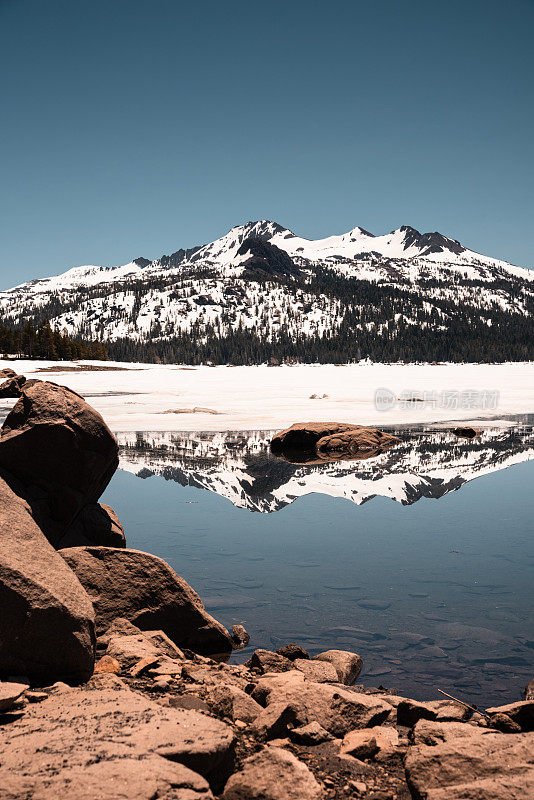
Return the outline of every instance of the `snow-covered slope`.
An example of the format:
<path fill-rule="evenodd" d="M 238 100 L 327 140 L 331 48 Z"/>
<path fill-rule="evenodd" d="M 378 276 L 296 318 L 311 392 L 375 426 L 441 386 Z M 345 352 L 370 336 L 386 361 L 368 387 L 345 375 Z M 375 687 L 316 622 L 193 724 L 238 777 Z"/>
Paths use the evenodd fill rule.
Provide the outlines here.
<path fill-rule="evenodd" d="M 206 489 L 229 499 L 235 506 L 265 513 L 276 512 L 306 494 L 316 493 L 347 499 L 359 505 L 377 496 L 387 497 L 408 506 L 422 498 L 440 498 L 468 481 L 534 457 L 534 433 L 532 428 L 486 429 L 480 438 L 460 441 L 449 431 L 400 432 L 401 443 L 380 456 L 366 461 L 342 462 L 313 466 L 293 465 L 270 456 L 268 447 L 273 431 L 199 434 L 168 433 L 118 434 L 120 450 L 120 468 L 144 478 L 158 475 L 181 484 Z"/>
<path fill-rule="evenodd" d="M 405 326 L 446 330 L 457 310 L 474 309 L 477 321 L 491 328 L 496 311 L 529 317 L 534 299 L 534 271 L 481 255 L 438 233 L 420 233 L 406 225 L 386 235 L 375 236 L 358 226 L 345 234 L 314 240 L 305 239 L 274 222 L 264 220 L 237 226 L 212 243 L 152 259 L 141 258 L 117 267 L 82 266 L 71 269 L 55 277 L 40 279 L 0 292 L 0 316 L 15 322 L 45 316 L 70 334 L 115 341 L 122 338 L 137 342 L 163 342 L 193 331 L 198 342 L 209 335 L 227 336 L 229 332 L 248 329 L 273 341 L 282 331 L 289 336 L 319 337 L 347 330 L 369 336 L 391 338 L 391 332 Z M 359 281 L 351 298 L 343 288 L 331 287 L 333 277 Z M 391 289 L 404 299 L 392 308 L 388 294 L 376 300 L 372 287 Z M 370 286 L 368 296 L 362 294 L 364 285 Z M 258 242 L 267 244 L 259 255 Z"/>

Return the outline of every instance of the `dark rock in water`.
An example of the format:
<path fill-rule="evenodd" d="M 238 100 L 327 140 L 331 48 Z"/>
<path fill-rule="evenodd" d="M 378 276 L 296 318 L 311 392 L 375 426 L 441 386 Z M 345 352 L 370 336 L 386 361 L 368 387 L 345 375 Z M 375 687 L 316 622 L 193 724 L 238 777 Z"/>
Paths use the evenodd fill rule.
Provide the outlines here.
<path fill-rule="evenodd" d="M 297 659 L 309 659 L 310 657 L 308 652 L 297 644 L 291 643 L 287 645 L 279 648 L 275 651 L 280 655 L 294 662 Z"/>
<path fill-rule="evenodd" d="M 243 625 L 237 624 L 232 626 L 232 642 L 234 649 L 238 650 L 243 649 L 247 646 L 250 640 L 250 636 L 246 630 Z"/>
<path fill-rule="evenodd" d="M 96 616 L 96 626 L 99 634 L 105 631 L 117 617 L 124 617 L 142 630 L 161 630 L 177 645 L 204 655 L 227 654 L 233 649 L 230 635 L 225 628 L 207 613 L 197 593 L 160 558 L 137 550 L 105 547 L 78 547 L 64 549 L 60 553 L 77 576 L 93 602 Z"/>
<path fill-rule="evenodd" d="M 458 437 L 471 439 L 479 436 L 482 432 L 481 430 L 471 427 L 458 427 L 453 429 L 453 433 Z"/>
<path fill-rule="evenodd" d="M 6 470 L 31 489 L 32 509 L 41 526 L 54 545 L 58 542 L 81 509 L 89 503 L 96 502 L 104 490 L 118 465 L 118 449 L 116 440 L 100 415 L 78 395 L 69 389 L 49 382 L 30 380 L 23 385 L 22 395 L 4 422 L 0 437 L 0 468 Z"/>
<path fill-rule="evenodd" d="M 15 376 L 17 374 L 13 369 L 9 368 L 5 368 L 1 370 L 0 371 L 0 378 L 9 378 Z"/>
<path fill-rule="evenodd" d="M 0 675 L 24 675 L 36 682 L 52 682 L 60 679 L 76 682 L 87 680 L 93 671 L 95 639 L 93 607 L 86 593 L 73 573 L 47 540 L 31 515 L 29 505 L 12 490 L 4 480 L 0 480 Z"/>
<path fill-rule="evenodd" d="M 126 542 L 124 530 L 115 511 L 108 505 L 100 503 L 91 503 L 84 507 L 76 519 L 69 527 L 64 535 L 57 544 L 57 548 L 64 548 L 80 546 L 95 546 L 126 547 Z"/>
<path fill-rule="evenodd" d="M 25 376 L 14 374 L 10 376 L 0 386 L 0 397 L 17 398 L 21 396 L 22 392 L 22 387 L 26 382 Z"/>
<path fill-rule="evenodd" d="M 525 700 L 534 700 L 534 679 L 529 682 L 529 683 L 525 688 L 524 692 L 524 696 Z"/>
<path fill-rule="evenodd" d="M 323 460 L 364 459 L 376 456 L 398 443 L 399 439 L 393 435 L 371 428 L 360 427 L 355 429 L 330 435 L 320 439 L 316 446 L 317 455 Z"/>
<path fill-rule="evenodd" d="M 271 451 L 276 455 L 283 455 L 291 452 L 302 453 L 315 454 L 315 449 L 318 442 L 321 438 L 353 429 L 356 426 L 348 424 L 333 422 L 310 422 L 308 423 L 295 423 L 289 428 L 282 431 L 274 436 L 271 442 Z"/>
<path fill-rule="evenodd" d="M 327 422 L 309 422 L 307 423 L 297 423 L 276 435 L 271 442 L 271 453 L 295 463 L 320 463 L 331 460 L 354 459 L 368 458 L 377 455 L 397 443 L 399 439 L 387 433 L 372 428 L 345 423 Z"/>

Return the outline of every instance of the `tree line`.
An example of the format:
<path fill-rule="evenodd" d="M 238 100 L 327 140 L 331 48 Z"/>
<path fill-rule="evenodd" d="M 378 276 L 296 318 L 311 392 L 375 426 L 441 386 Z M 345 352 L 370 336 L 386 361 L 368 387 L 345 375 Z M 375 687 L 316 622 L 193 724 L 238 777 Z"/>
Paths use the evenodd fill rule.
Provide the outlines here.
<path fill-rule="evenodd" d="M 67 334 L 53 328 L 48 320 L 44 320 L 36 327 L 30 320 L 21 326 L 10 325 L 4 321 L 0 323 L 0 353 L 7 355 L 13 355 L 27 358 L 49 360 L 68 360 L 81 359 L 108 360 L 109 356 L 106 347 L 99 342 L 80 338 L 70 338 Z"/>

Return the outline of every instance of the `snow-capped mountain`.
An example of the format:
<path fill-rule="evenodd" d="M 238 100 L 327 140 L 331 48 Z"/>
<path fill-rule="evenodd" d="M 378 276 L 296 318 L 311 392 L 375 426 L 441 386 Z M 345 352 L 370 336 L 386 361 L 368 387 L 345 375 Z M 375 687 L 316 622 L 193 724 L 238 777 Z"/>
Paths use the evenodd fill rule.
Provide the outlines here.
<path fill-rule="evenodd" d="M 323 340 L 317 356 L 320 361 L 324 350 L 346 352 L 359 350 L 364 357 L 413 357 L 421 328 L 437 334 L 435 349 L 449 336 L 458 341 L 457 324 L 468 325 L 473 335 L 481 340 L 491 327 L 495 346 L 508 334 L 520 356 L 530 339 L 523 322 L 532 323 L 534 304 L 534 271 L 484 256 L 439 233 L 423 233 L 407 226 L 377 237 L 359 226 L 344 234 L 317 240 L 304 239 L 276 223 L 265 220 L 238 226 L 210 244 L 177 251 L 154 260 L 141 258 L 117 267 L 77 266 L 53 278 L 37 279 L 0 293 L 0 315 L 7 321 L 18 323 L 28 318 L 47 319 L 70 335 L 98 339 L 111 343 L 113 356 L 121 358 L 120 341 L 135 343 L 137 358 L 143 355 L 142 347 L 150 346 L 154 355 L 174 360 L 185 347 L 181 337 L 193 335 L 205 358 L 217 350 L 213 343 L 247 331 L 276 353 L 284 340 Z M 450 343 L 433 357 L 446 358 Z M 511 334 L 510 321 L 517 327 Z"/>
<path fill-rule="evenodd" d="M 366 461 L 344 462 L 307 466 L 290 464 L 269 454 L 269 444 L 274 431 L 207 433 L 146 432 L 118 434 L 121 469 L 145 478 L 157 475 L 185 486 L 192 486 L 214 492 L 230 500 L 235 506 L 264 513 L 276 512 L 306 494 L 317 493 L 350 500 L 358 506 L 378 496 L 387 497 L 408 506 L 423 498 L 439 498 L 459 488 L 468 481 L 534 457 L 534 430 L 530 427 L 490 428 L 474 440 L 459 440 L 449 431 L 396 432 L 401 438 L 400 444 L 379 456 Z"/>

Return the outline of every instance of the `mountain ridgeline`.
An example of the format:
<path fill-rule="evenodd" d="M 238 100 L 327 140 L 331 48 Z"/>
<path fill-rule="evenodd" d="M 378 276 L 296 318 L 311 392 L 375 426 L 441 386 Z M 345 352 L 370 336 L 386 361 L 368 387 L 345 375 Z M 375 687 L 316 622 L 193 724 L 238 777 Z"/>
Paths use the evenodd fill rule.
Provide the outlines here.
<path fill-rule="evenodd" d="M 79 266 L 53 278 L 39 279 L 0 293 L 0 318 L 12 330 L 20 329 L 29 321 L 36 327 L 49 320 L 53 329 L 74 340 L 103 343 L 111 359 L 154 362 L 255 364 L 266 362 L 343 363 L 368 358 L 374 361 L 520 361 L 534 359 L 534 272 L 474 252 L 438 232 L 422 234 L 407 225 L 380 237 L 361 228 L 319 240 L 303 239 L 274 222 L 262 221 L 239 226 L 208 245 L 180 250 L 152 261 L 142 257 L 120 267 Z"/>

